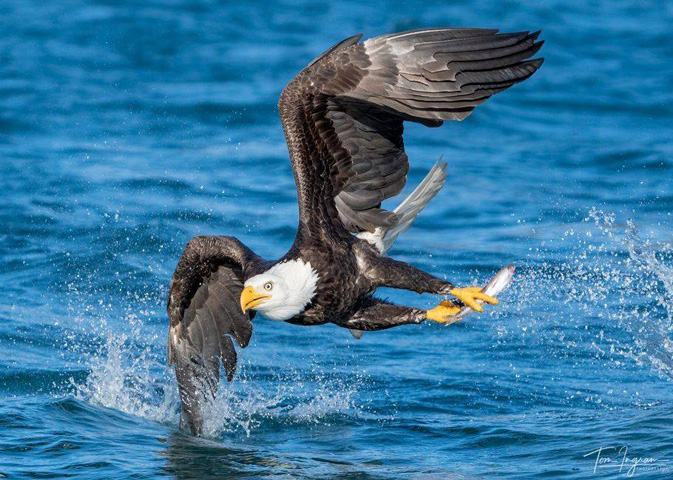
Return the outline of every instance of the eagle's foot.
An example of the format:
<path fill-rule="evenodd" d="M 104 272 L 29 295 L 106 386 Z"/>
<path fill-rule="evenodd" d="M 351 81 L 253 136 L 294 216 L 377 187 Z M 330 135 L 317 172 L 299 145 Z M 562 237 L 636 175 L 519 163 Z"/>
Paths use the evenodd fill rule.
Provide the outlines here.
<path fill-rule="evenodd" d="M 451 301 L 446 300 L 441 302 L 438 306 L 432 309 L 426 311 L 426 319 L 434 321 L 440 323 L 444 323 L 448 324 L 453 323 L 457 320 L 451 318 L 455 315 L 460 311 L 460 307 L 452 303 Z"/>
<path fill-rule="evenodd" d="M 483 307 L 477 301 L 477 300 L 494 305 L 499 303 L 498 299 L 482 292 L 482 287 L 467 287 L 465 288 L 454 288 L 449 293 L 459 299 L 463 303 L 477 312 L 483 312 Z"/>

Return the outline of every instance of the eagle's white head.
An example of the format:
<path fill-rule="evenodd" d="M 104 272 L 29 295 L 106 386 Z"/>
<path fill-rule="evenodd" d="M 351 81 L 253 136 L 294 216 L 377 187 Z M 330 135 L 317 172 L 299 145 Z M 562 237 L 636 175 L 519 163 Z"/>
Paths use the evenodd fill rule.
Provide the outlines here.
<path fill-rule="evenodd" d="M 258 311 L 273 320 L 287 320 L 302 312 L 315 295 L 319 277 L 317 273 L 311 266 L 310 262 L 305 262 L 300 259 L 281 262 L 275 265 L 267 271 L 249 278 L 245 283 L 240 299 L 241 307 L 244 312 L 250 309 Z"/>

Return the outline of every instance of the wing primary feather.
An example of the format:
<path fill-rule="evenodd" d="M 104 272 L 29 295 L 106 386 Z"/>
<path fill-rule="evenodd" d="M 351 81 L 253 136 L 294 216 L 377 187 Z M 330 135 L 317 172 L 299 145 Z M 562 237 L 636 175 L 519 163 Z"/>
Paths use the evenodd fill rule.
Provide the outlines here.
<path fill-rule="evenodd" d="M 251 318 L 241 311 L 238 301 L 245 277 L 244 271 L 251 275 L 266 263 L 235 239 L 228 237 L 197 237 L 189 242 L 173 276 L 168 305 L 170 322 L 169 335 L 169 360 L 174 364 L 181 398 L 181 426 L 200 436 L 203 430 L 203 418 L 206 405 L 216 395 L 220 372 L 220 362 L 224 367 L 227 379 L 232 380 L 236 369 L 237 354 L 232 337 L 244 348 L 248 343 L 252 332 Z"/>
<path fill-rule="evenodd" d="M 410 31 L 373 38 L 360 43 L 360 36 L 350 37 L 339 43 L 312 62 L 284 88 L 279 106 L 297 184 L 302 238 L 314 236 L 316 240 L 388 227 L 399 218 L 380 207 L 383 201 L 398 194 L 405 185 L 409 165 L 402 138 L 404 121 L 414 121 L 434 128 L 449 120 L 463 121 L 480 103 L 535 74 L 543 59 L 531 59 L 541 48 L 540 31 L 501 33 L 496 29 L 436 28 Z"/>

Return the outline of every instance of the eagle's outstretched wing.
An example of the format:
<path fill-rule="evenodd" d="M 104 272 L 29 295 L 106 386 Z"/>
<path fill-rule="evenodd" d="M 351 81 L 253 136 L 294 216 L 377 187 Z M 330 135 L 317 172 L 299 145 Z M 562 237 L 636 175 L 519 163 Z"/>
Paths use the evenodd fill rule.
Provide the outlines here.
<path fill-rule="evenodd" d="M 232 338 L 242 347 L 247 346 L 252 334 L 252 314 L 242 313 L 239 302 L 245 279 L 257 273 L 266 264 L 263 260 L 233 237 L 202 236 L 190 240 L 176 268 L 171 285 L 168 304 L 168 313 L 170 321 L 168 349 L 169 363 L 174 363 L 181 397 L 181 424 L 196 434 L 200 434 L 202 429 L 202 405 L 207 396 L 214 396 L 219 380 L 219 366 L 221 361 L 225 369 L 227 379 L 231 380 L 235 372 L 237 355 Z"/>
<path fill-rule="evenodd" d="M 493 95 L 531 76 L 542 63 L 542 59 L 530 59 L 543 44 L 537 41 L 539 33 L 498 34 L 497 30 L 443 28 L 413 31 L 378 37 L 359 43 L 360 35 L 344 40 L 313 61 L 288 84 L 281 97 L 279 107 L 297 185 L 300 214 L 300 230 L 309 235 L 332 235 L 337 232 L 356 232 L 395 225 L 395 214 L 381 209 L 381 202 L 399 193 L 404 186 L 409 166 L 402 139 L 403 121 L 414 121 L 430 126 L 439 126 L 446 120 L 462 120 L 478 105 Z"/>

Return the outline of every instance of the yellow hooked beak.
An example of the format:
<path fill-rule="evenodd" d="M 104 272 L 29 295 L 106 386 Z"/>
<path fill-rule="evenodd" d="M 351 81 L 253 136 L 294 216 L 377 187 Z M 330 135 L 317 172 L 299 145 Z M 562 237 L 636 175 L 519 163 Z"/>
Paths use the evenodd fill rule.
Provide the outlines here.
<path fill-rule="evenodd" d="M 241 294 L 240 299 L 240 304 L 243 312 L 253 308 L 264 302 L 271 297 L 271 295 L 257 292 L 252 286 L 249 286 L 244 288 Z"/>

